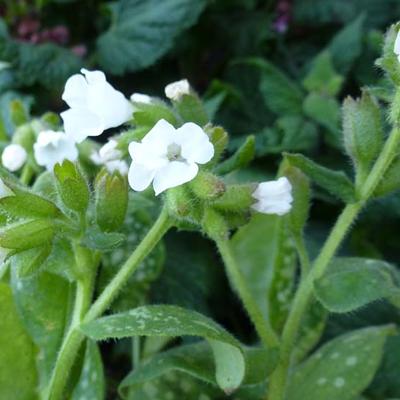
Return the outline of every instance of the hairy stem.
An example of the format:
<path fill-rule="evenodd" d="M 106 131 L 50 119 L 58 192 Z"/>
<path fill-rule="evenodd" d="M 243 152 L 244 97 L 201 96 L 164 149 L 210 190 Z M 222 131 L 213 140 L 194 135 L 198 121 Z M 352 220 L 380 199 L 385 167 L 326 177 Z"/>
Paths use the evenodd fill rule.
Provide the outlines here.
<path fill-rule="evenodd" d="M 322 276 L 343 240 L 349 229 L 355 220 L 363 206 L 371 196 L 396 155 L 400 138 L 400 131 L 397 127 L 393 129 L 372 169 L 358 193 L 359 201 L 356 203 L 347 205 L 342 212 L 316 260 L 314 262 L 312 268 L 308 274 L 303 277 L 295 296 L 292 307 L 282 333 L 280 361 L 277 368 L 271 377 L 268 395 L 268 400 L 284 400 L 290 366 L 291 356 L 292 352 L 303 316 L 306 311 L 312 297 L 314 280 Z"/>
<path fill-rule="evenodd" d="M 272 328 L 268 320 L 264 318 L 252 294 L 246 284 L 246 282 L 233 255 L 229 240 L 225 239 L 216 240 L 217 246 L 225 265 L 227 275 L 234 289 L 239 296 L 258 334 L 265 346 L 271 347 L 275 347 L 279 345 L 279 341 L 276 334 Z"/>
<path fill-rule="evenodd" d="M 61 400 L 64 398 L 63 393 L 65 387 L 71 370 L 82 342 L 84 341 L 84 336 L 79 329 L 79 325 L 84 322 L 88 322 L 100 316 L 110 305 L 130 277 L 144 259 L 156 245 L 172 225 L 166 210 L 164 209 L 153 226 L 142 241 L 123 265 L 119 271 L 106 287 L 98 298 L 88 310 L 89 304 L 87 301 L 87 291 L 78 281 L 78 287 L 76 296 L 74 313 L 70 327 L 62 345 L 53 373 L 48 389 L 46 399 L 51 400 Z"/>

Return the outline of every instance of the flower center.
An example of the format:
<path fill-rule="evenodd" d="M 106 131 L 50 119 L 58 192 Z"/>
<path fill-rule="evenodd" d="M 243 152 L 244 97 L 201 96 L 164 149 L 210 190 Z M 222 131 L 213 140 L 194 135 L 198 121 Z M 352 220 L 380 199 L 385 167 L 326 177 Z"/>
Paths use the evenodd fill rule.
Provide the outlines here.
<path fill-rule="evenodd" d="M 168 145 L 167 150 L 167 157 L 169 161 L 185 161 L 183 157 L 181 155 L 181 146 L 175 143 L 171 143 L 173 144 Z"/>

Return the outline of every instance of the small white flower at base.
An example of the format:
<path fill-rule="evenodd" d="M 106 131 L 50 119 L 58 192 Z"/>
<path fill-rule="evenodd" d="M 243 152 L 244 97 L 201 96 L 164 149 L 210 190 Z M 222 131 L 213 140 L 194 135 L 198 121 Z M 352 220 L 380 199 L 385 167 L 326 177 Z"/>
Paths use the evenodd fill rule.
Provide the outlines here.
<path fill-rule="evenodd" d="M 117 149 L 118 143 L 118 142 L 112 139 L 110 139 L 107 143 L 102 146 L 98 152 L 94 152 L 90 157 L 91 160 L 97 165 L 101 165 L 107 163 L 105 162 L 111 161 L 118 160 L 122 158 L 122 153 L 121 151 Z"/>
<path fill-rule="evenodd" d="M 282 177 L 277 180 L 259 183 L 252 195 L 257 201 L 252 207 L 252 208 L 260 213 L 281 215 L 287 214 L 291 209 L 293 200 L 292 193 L 292 185 L 286 177 Z"/>
<path fill-rule="evenodd" d="M 2 155 L 2 163 L 5 168 L 12 172 L 18 171 L 25 163 L 27 159 L 27 153 L 25 149 L 21 145 L 17 144 L 10 144 L 4 148 Z"/>
<path fill-rule="evenodd" d="M 13 196 L 14 194 L 14 193 L 4 182 L 0 177 L 0 199 L 6 197 Z"/>
<path fill-rule="evenodd" d="M 149 96 L 145 94 L 139 93 L 133 93 L 130 98 L 131 101 L 135 103 L 151 104 L 153 102 L 152 97 Z"/>
<path fill-rule="evenodd" d="M 186 123 L 176 130 L 170 123 L 162 119 L 150 130 L 140 143 L 134 142 L 130 143 L 129 148 L 129 152 L 132 158 L 132 163 L 129 170 L 128 177 L 129 183 L 132 189 L 136 191 L 143 191 L 153 182 L 155 193 L 157 195 L 169 188 L 175 187 L 181 185 L 194 179 L 198 172 L 199 168 L 197 164 L 204 164 L 210 161 L 214 154 L 214 148 L 207 135 L 200 126 L 193 123 Z"/>
<path fill-rule="evenodd" d="M 78 150 L 74 141 L 68 136 L 64 132 L 47 130 L 49 131 L 43 131 L 39 133 L 36 143 L 34 145 L 34 154 L 37 164 L 44 167 L 49 171 L 53 171 L 54 165 L 58 163 L 61 163 L 65 160 L 76 161 L 78 157 Z"/>
<path fill-rule="evenodd" d="M 70 109 L 60 114 L 64 122 L 64 129 L 67 135 L 71 136 L 76 142 L 80 143 L 89 136 L 98 136 L 105 130 L 113 127 L 117 127 L 130 120 L 132 116 L 133 108 L 132 104 L 125 98 L 123 94 L 112 87 L 107 81 L 104 73 L 100 71 L 90 71 L 82 69 L 80 74 L 73 75 L 67 80 L 62 98 L 68 105 Z"/>
<path fill-rule="evenodd" d="M 394 52 L 397 56 L 400 63 L 400 31 L 399 31 L 396 38 L 394 46 Z"/>
<path fill-rule="evenodd" d="M 187 79 L 184 79 L 179 81 L 173 82 L 169 84 L 165 87 L 165 93 L 166 97 L 170 99 L 175 101 L 179 101 L 183 95 L 188 94 L 190 94 L 190 85 Z"/>
<path fill-rule="evenodd" d="M 109 173 L 111 174 L 115 172 L 119 172 L 122 175 L 127 175 L 128 173 L 129 168 L 127 163 L 125 161 L 119 160 L 112 160 L 114 161 L 109 161 L 105 163 L 105 166 Z"/>

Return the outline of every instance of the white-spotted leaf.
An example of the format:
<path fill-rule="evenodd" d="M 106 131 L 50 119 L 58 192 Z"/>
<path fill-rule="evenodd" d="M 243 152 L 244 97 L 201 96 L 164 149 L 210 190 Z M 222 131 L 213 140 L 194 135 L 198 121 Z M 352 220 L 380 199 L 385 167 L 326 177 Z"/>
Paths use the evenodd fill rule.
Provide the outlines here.
<path fill-rule="evenodd" d="M 400 297 L 400 289 L 396 284 L 390 264 L 380 260 L 376 260 L 360 258 L 352 258 L 337 258 L 332 261 L 326 274 L 314 283 L 314 290 L 318 299 L 329 311 L 338 313 L 349 312 L 381 298 L 391 298 L 394 300 Z"/>
<path fill-rule="evenodd" d="M 240 386 L 245 374 L 244 360 L 240 343 L 222 327 L 210 319 L 196 312 L 175 306 L 157 305 L 139 307 L 130 311 L 101 318 L 82 325 L 81 329 L 89 338 L 97 340 L 103 340 L 111 338 L 120 338 L 136 336 L 200 336 L 211 342 L 217 341 L 226 345 L 223 351 L 219 344 L 214 353 L 216 367 L 216 380 L 222 389 L 231 392 Z M 228 364 L 232 362 L 232 358 L 241 366 L 233 371 Z"/>
<path fill-rule="evenodd" d="M 394 332 L 393 324 L 379 327 L 371 327 L 357 330 L 338 337 L 329 342 L 319 349 L 296 369 L 289 386 L 287 400 L 303 400 L 307 399 L 330 400 L 350 400 L 357 396 L 368 386 L 380 364 L 386 337 Z"/>

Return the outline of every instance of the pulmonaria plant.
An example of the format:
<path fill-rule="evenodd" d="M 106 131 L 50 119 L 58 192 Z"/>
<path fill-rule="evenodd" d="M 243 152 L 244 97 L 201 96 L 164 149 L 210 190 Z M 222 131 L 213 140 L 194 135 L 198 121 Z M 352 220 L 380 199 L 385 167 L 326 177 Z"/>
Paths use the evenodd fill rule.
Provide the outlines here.
<path fill-rule="evenodd" d="M 360 99 L 347 98 L 343 105 L 343 150 L 353 163 L 353 178 L 322 166 L 300 154 L 284 154 L 276 179 L 262 182 L 235 182 L 255 157 L 255 139 L 251 135 L 234 154 L 227 155 L 228 132 L 211 122 L 202 100 L 185 80 L 169 84 L 164 91 L 171 103 L 142 94 L 133 94 L 130 102 L 108 83 L 102 71 L 83 71 L 68 80 L 62 97 L 71 108 L 61 114 L 63 125 L 54 113 L 21 121 L 3 152 L 0 186 L 0 312 L 8 318 L 0 333 L 1 345 L 4 332 L 19 339 L 2 350 L 9 364 L 6 369 L 0 362 L 2 393 L 14 393 L 15 376 L 19 377 L 26 399 L 61 400 L 68 398 L 104 399 L 104 369 L 97 341 L 132 337 L 133 369 L 118 387 L 121 398 L 162 398 L 161 383 L 168 382 L 167 399 L 175 399 L 173 371 L 198 383 L 204 392 L 193 398 L 216 399 L 237 392 L 237 398 L 278 400 L 335 399 L 361 395 L 378 369 L 387 336 L 394 333 L 393 325 L 363 328 L 319 345 L 328 313 L 350 312 L 382 297 L 399 306 L 400 288 L 392 266 L 380 260 L 336 256 L 346 234 L 369 200 L 400 188 L 398 147 L 400 142 L 398 89 L 399 75 L 397 27 L 392 27 L 388 34 L 380 63 L 394 89 L 388 105 L 378 101 L 371 90 L 364 89 Z M 150 284 L 158 276 L 164 260 L 163 237 L 172 229 L 196 231 L 215 243 L 230 284 L 251 321 L 256 338 L 244 344 L 214 320 L 188 308 L 165 304 L 147 305 Z M 346 205 L 316 258 L 310 260 L 304 232 L 308 220 L 311 197 L 310 181 Z M 180 345 L 159 337 L 199 336 L 201 340 Z M 103 146 L 91 138 L 123 125 Z M 382 108 L 389 110 L 390 130 L 383 122 Z M 193 386 L 180 383 L 179 388 L 189 393 Z M 212 269 L 219 265 L 214 257 Z M 13 355 L 23 349 L 19 358 Z"/>

